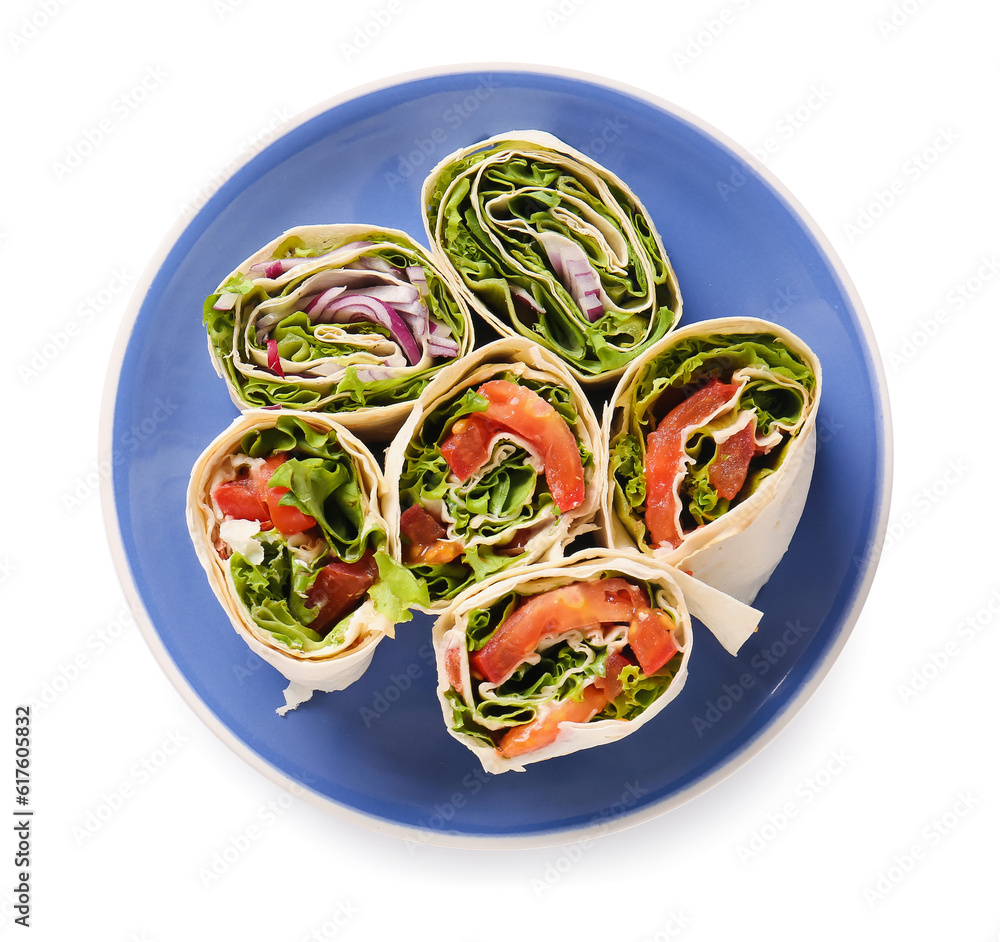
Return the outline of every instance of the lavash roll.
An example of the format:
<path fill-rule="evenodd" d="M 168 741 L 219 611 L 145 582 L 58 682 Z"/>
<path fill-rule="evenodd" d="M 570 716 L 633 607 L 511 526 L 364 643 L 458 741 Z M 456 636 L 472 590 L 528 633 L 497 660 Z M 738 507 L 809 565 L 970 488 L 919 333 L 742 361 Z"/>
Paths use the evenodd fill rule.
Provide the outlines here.
<path fill-rule="evenodd" d="M 381 639 L 393 636 L 395 621 L 406 620 L 398 601 L 386 606 L 383 597 L 394 594 L 399 544 L 385 523 L 379 504 L 380 468 L 365 444 L 328 415 L 277 410 L 251 410 L 238 417 L 206 447 L 192 468 L 187 495 L 186 519 L 192 543 L 212 589 L 232 626 L 250 649 L 274 667 L 289 681 L 282 713 L 310 697 L 313 691 L 341 690 L 363 676 Z M 263 522 L 226 513 L 220 505 L 220 488 L 246 481 L 276 455 L 284 455 L 286 466 L 307 483 L 293 485 L 292 492 L 306 494 L 318 507 L 315 527 L 296 534 L 283 534 L 268 519 Z M 377 566 L 375 585 L 323 637 L 309 628 L 309 619 L 318 617 L 315 600 L 310 608 L 308 592 L 321 568 L 331 562 L 346 567 Z"/>
<path fill-rule="evenodd" d="M 655 556 L 744 603 L 751 604 L 788 549 L 806 501 L 816 456 L 816 424 L 822 385 L 821 362 L 805 342 L 785 327 L 753 317 L 727 317 L 691 324 L 670 335 L 629 366 L 607 406 L 603 423 L 610 453 L 609 482 L 602 511 L 605 543 Z M 716 514 L 681 520 L 676 545 L 668 540 L 655 541 L 647 523 L 649 515 L 647 474 L 651 460 L 650 433 L 659 428 L 683 396 L 702 394 L 715 382 L 757 391 L 749 408 L 722 409 L 685 446 L 697 438 L 701 449 L 698 461 L 688 453 L 676 491 L 698 514 Z M 742 490 L 724 505 L 706 481 L 705 454 L 713 452 L 703 432 L 707 426 L 716 440 L 714 448 L 721 457 L 724 441 L 742 421 L 744 434 L 754 434 L 754 449 L 771 447 L 769 451 L 753 455 Z M 754 412 L 754 429 L 745 428 L 750 412 Z M 717 498 L 721 502 L 707 512 L 704 508 Z M 776 419 L 769 410 L 789 412 Z M 741 367 L 741 358 L 755 361 Z"/>
<path fill-rule="evenodd" d="M 460 149 L 443 159 L 424 180 L 421 197 L 428 240 L 470 293 L 472 306 L 501 336 L 528 336 L 563 359 L 577 380 L 586 387 L 611 385 L 632 359 L 671 330 L 681 317 L 681 293 L 661 238 L 648 211 L 623 180 L 591 158 L 545 131 L 523 130 L 504 133 Z"/>
<path fill-rule="evenodd" d="M 433 632 L 438 678 L 437 692 L 447 732 L 474 753 L 487 772 L 524 771 L 526 765 L 620 740 L 656 717 L 681 691 L 687 678 L 693 643 L 690 614 L 672 568 L 657 559 L 611 549 L 594 549 L 555 561 L 534 564 L 490 579 L 457 597 L 436 620 Z M 542 593 L 563 593 L 562 610 L 587 612 L 588 602 L 578 586 L 590 584 L 593 594 L 629 598 L 639 594 L 667 615 L 667 624 L 671 624 L 675 650 L 657 670 L 646 676 L 630 647 L 631 630 L 627 612 L 620 621 L 599 622 L 560 633 L 556 627 L 535 648 L 535 653 L 499 684 L 476 674 L 476 661 L 495 636 L 489 633 Z M 568 709 L 575 711 L 574 700 L 586 714 L 600 707 L 588 720 L 554 721 Z M 608 678 L 615 672 L 622 689 L 608 702 Z M 535 721 L 550 726 L 547 737 L 536 730 L 525 739 L 525 733 Z M 669 748 L 669 725 L 662 730 L 662 748 Z M 586 710 L 586 700 L 593 694 L 597 704 Z M 587 621 L 590 613 L 579 616 L 580 625 Z M 613 653 L 618 666 L 611 669 Z"/>
<path fill-rule="evenodd" d="M 402 560 L 429 589 L 429 612 L 441 611 L 459 592 L 496 571 L 546 559 L 560 558 L 573 539 L 596 528 L 595 520 L 606 485 L 606 450 L 598 420 L 586 395 L 562 362 L 540 346 L 519 338 L 505 338 L 486 345 L 444 371 L 429 385 L 386 452 L 383 504 L 389 529 L 402 543 Z M 539 445 L 514 432 L 499 430 L 490 443 L 488 463 L 462 484 L 443 457 L 442 445 L 458 425 L 456 414 L 471 416 L 462 410 L 485 384 L 511 382 L 522 385 L 566 417 L 582 471 L 581 499 L 575 507 L 561 510 L 555 503 L 552 473 L 546 475 Z M 443 529 L 439 546 L 457 541 L 463 548 L 462 556 L 431 569 L 411 560 L 412 548 L 401 530 L 408 510 L 416 506 L 426 509 Z"/>
<path fill-rule="evenodd" d="M 210 354 L 217 373 L 225 380 L 232 401 L 241 409 L 276 407 L 329 413 L 366 440 L 389 440 L 423 388 L 440 369 L 474 348 L 474 329 L 464 293 L 422 247 L 401 230 L 358 224 L 298 226 L 283 233 L 240 264 L 205 301 L 204 318 Z"/>

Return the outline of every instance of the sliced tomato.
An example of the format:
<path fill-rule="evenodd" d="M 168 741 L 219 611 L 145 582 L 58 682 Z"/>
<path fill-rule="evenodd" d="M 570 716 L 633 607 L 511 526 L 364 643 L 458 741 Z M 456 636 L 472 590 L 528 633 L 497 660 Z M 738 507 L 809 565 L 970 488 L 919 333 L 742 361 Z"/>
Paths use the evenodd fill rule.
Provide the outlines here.
<path fill-rule="evenodd" d="M 258 491 L 265 495 L 270 518 L 274 525 L 282 534 L 289 535 L 299 533 L 316 526 L 317 520 L 295 507 L 281 504 L 281 499 L 289 490 L 285 487 L 269 487 L 268 482 L 278 467 L 288 459 L 287 453 L 277 453 L 268 458 L 251 472 L 251 477 Z"/>
<path fill-rule="evenodd" d="M 744 428 L 717 445 L 715 458 L 709 469 L 709 482 L 724 499 L 731 500 L 740 492 L 746 479 L 750 462 L 756 452 L 756 418 L 754 415 Z"/>
<path fill-rule="evenodd" d="M 594 685 L 605 693 L 608 702 L 612 701 L 618 696 L 622 689 L 622 683 L 620 677 L 622 670 L 631 664 L 627 658 L 616 652 L 611 652 L 605 659 L 605 676 L 595 678 Z"/>
<path fill-rule="evenodd" d="M 378 577 L 378 567 L 370 550 L 361 559 L 354 563 L 339 561 L 329 563 L 320 570 L 313 584 L 306 594 L 306 605 L 319 611 L 308 627 L 322 635 L 355 608 L 365 596 Z"/>
<path fill-rule="evenodd" d="M 446 649 L 444 656 L 444 666 L 447 679 L 451 687 L 457 691 L 460 696 L 464 696 L 461 671 L 461 657 L 462 653 L 461 648 L 453 644 Z"/>
<path fill-rule="evenodd" d="M 645 520 L 654 547 L 665 545 L 678 547 L 684 537 L 678 525 L 678 501 L 676 478 L 685 461 L 685 447 L 688 430 L 706 422 L 737 394 L 739 386 L 726 384 L 714 377 L 709 383 L 698 390 L 674 408 L 647 437 L 644 470 L 646 482 L 646 503 Z"/>
<path fill-rule="evenodd" d="M 448 437 L 441 443 L 441 451 L 456 477 L 463 482 L 485 464 L 489 457 L 489 443 L 497 429 L 497 425 L 486 418 L 485 413 L 475 413 L 462 417 L 453 424 Z"/>
<path fill-rule="evenodd" d="M 250 475 L 246 474 L 217 485 L 212 494 L 223 515 L 238 519 L 254 520 L 270 525 L 270 516 L 266 501 L 261 495 Z"/>
<path fill-rule="evenodd" d="M 645 609 L 637 612 L 632 619 L 628 634 L 629 644 L 644 674 L 650 676 L 664 666 L 679 649 L 673 636 L 674 622 L 667 613 L 659 609 Z"/>
<path fill-rule="evenodd" d="M 443 526 L 421 505 L 415 504 L 401 514 L 400 525 L 401 534 L 412 542 L 417 544 L 428 545 L 445 536 L 446 532 Z"/>
<path fill-rule="evenodd" d="M 498 751 L 505 757 L 513 758 L 542 748 L 554 742 L 559 734 L 561 724 L 566 722 L 583 723 L 588 722 L 604 708 L 609 700 L 604 692 L 592 684 L 584 689 L 582 700 L 565 700 L 558 703 L 550 710 L 527 724 L 511 728 L 501 739 L 498 745 Z"/>
<path fill-rule="evenodd" d="M 579 506 L 585 497 L 584 471 L 576 439 L 568 424 L 553 406 L 531 389 L 505 380 L 490 380 L 476 391 L 490 403 L 486 411 L 465 416 L 455 422 L 441 449 L 453 472 L 462 482 L 485 464 L 489 457 L 488 442 L 499 427 L 523 437 L 542 459 L 547 484 L 557 506 L 564 512 Z"/>
<path fill-rule="evenodd" d="M 253 469 L 217 486 L 213 492 L 213 496 L 223 514 L 238 519 L 250 519 L 259 521 L 266 530 L 273 526 L 286 535 L 298 533 L 316 526 L 317 520 L 292 506 L 281 505 L 280 500 L 289 490 L 284 487 L 269 487 L 268 483 L 276 470 L 289 456 L 278 452 Z"/>
<path fill-rule="evenodd" d="M 612 577 L 603 580 L 571 584 L 530 597 L 515 610 L 495 631 L 483 647 L 470 655 L 470 666 L 475 673 L 495 684 L 503 682 L 535 649 L 543 636 L 612 623 L 630 623 L 637 608 L 648 608 L 650 602 L 643 591 L 620 577 Z"/>

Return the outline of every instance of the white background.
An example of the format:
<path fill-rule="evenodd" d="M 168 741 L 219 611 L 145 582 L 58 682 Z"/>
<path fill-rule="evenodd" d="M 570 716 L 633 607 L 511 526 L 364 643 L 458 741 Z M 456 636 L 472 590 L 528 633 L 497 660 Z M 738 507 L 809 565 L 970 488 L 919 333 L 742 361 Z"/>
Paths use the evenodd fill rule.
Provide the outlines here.
<path fill-rule="evenodd" d="M 0 86 L 4 91 L 0 257 L 4 278 L 5 517 L 0 556 L 4 616 L 3 711 L 11 725 L 0 744 L 9 771 L 0 806 L 13 805 L 13 717 L 16 704 L 33 702 L 32 929 L 36 939 L 402 939 L 429 929 L 454 942 L 520 937 L 646 939 L 1000 939 L 998 701 L 997 449 L 994 353 L 998 291 L 998 12 L 986 0 L 850 0 L 822 5 L 785 0 L 699 0 L 683 4 L 590 0 L 474 4 L 446 0 L 273 4 L 258 0 L 186 0 L 150 5 L 120 0 L 10 0 L 0 16 Z M 331 817 L 276 787 L 221 745 L 171 686 L 127 612 L 104 534 L 96 437 L 107 363 L 132 291 L 174 222 L 295 115 L 359 85 L 416 69 L 475 62 L 518 62 L 577 69 L 643 89 L 686 109 L 761 156 L 829 238 L 858 290 L 882 353 L 893 410 L 895 473 L 889 537 L 868 602 L 842 655 L 814 697 L 764 753 L 713 790 L 653 822 L 585 844 L 501 853 L 414 846 Z M 21 938 L 12 909 L 14 834 L 0 839 L 0 936 Z M 80 144 L 104 118 L 110 128 L 90 150 Z M 230 861 L 216 880 L 203 875 L 223 855 Z"/>

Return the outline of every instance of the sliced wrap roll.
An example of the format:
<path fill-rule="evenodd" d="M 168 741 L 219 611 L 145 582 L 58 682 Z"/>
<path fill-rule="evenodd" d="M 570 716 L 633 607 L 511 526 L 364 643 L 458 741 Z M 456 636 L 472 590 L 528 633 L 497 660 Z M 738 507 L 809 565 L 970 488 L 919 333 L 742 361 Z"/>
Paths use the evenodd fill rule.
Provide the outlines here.
<path fill-rule="evenodd" d="M 239 409 L 274 407 L 333 413 L 343 425 L 368 438 L 390 438 L 427 382 L 442 368 L 473 348 L 474 338 L 469 310 L 462 293 L 406 232 L 363 225 L 346 224 L 291 228 L 241 264 L 205 301 L 204 316 L 210 352 L 217 372 L 226 380 L 231 397 Z"/>
<path fill-rule="evenodd" d="M 684 597 L 666 563 L 631 552 L 593 549 L 554 563 L 534 565 L 492 578 L 456 599 L 439 617 L 432 632 L 438 673 L 438 694 L 448 732 L 475 753 L 487 772 L 524 771 L 524 765 L 624 738 L 655 716 L 682 690 L 692 648 L 691 623 Z"/>
<path fill-rule="evenodd" d="M 749 605 L 787 550 L 807 497 L 816 451 L 815 424 L 821 389 L 821 364 L 801 338 L 776 324 L 750 317 L 729 317 L 693 324 L 677 331 L 639 359 L 625 372 L 605 412 L 604 425 L 610 446 L 609 483 L 604 509 L 604 532 L 607 545 L 638 548 L 694 575 L 700 580 Z"/>
<path fill-rule="evenodd" d="M 431 611 L 439 611 L 464 589 L 494 573 L 537 560 L 562 557 L 565 546 L 578 535 L 596 528 L 595 519 L 606 484 L 606 452 L 597 418 L 581 388 L 558 359 L 534 343 L 512 338 L 494 341 L 443 372 L 429 385 L 386 453 L 384 505 L 390 531 L 402 541 L 402 562 L 428 590 Z"/>
<path fill-rule="evenodd" d="M 414 580 L 398 563 L 398 543 L 387 527 L 378 506 L 379 467 L 365 445 L 328 415 L 252 409 L 237 419 L 206 448 L 193 467 L 187 495 L 187 523 L 193 545 L 214 592 L 233 626 L 249 647 L 291 681 L 280 714 L 309 698 L 313 691 L 341 690 L 363 675 L 381 638 L 394 633 L 394 625 L 412 617 L 406 606 L 424 596 Z"/>
<path fill-rule="evenodd" d="M 501 335 L 522 335 L 538 342 L 564 359 L 576 378 L 585 385 L 610 384 L 633 358 L 666 334 L 681 316 L 681 294 L 661 240 L 647 211 L 622 180 L 601 165 L 548 133 L 537 131 L 512 131 L 454 152 L 433 169 L 423 185 L 422 198 L 429 244 L 443 255 L 472 294 L 475 308 Z"/>

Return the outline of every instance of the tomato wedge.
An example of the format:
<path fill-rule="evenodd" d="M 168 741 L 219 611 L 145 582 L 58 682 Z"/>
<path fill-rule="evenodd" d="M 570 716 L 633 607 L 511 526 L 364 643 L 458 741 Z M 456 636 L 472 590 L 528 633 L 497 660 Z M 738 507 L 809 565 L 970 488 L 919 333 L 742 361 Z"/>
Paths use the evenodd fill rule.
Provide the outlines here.
<path fill-rule="evenodd" d="M 455 689 L 460 696 L 464 696 L 461 675 L 461 650 L 458 646 L 452 645 L 445 650 L 444 659 L 444 665 L 447 678 L 451 687 Z"/>
<path fill-rule="evenodd" d="M 585 497 L 584 471 L 576 439 L 568 424 L 553 406 L 531 389 L 505 380 L 490 380 L 476 390 L 489 404 L 485 412 L 473 413 L 456 421 L 440 448 L 456 477 L 463 481 L 485 464 L 489 457 L 488 446 L 490 439 L 498 428 L 505 429 L 524 438 L 542 459 L 547 483 L 557 507 L 564 512 L 579 506 Z"/>
<path fill-rule="evenodd" d="M 428 545 L 445 536 L 446 530 L 426 509 L 419 504 L 415 504 L 403 511 L 400 520 L 400 528 L 402 535 L 414 543 Z"/>
<path fill-rule="evenodd" d="M 242 474 L 217 486 L 213 492 L 213 496 L 223 514 L 238 519 L 249 519 L 259 521 L 265 530 L 273 526 L 286 535 L 298 533 L 315 526 L 317 522 L 313 517 L 303 513 L 294 507 L 280 504 L 280 500 L 289 490 L 284 487 L 269 487 L 268 482 L 276 470 L 289 456 L 284 453 L 276 453 L 251 470 L 249 474 Z"/>
<path fill-rule="evenodd" d="M 317 522 L 313 517 L 306 514 L 294 507 L 280 504 L 280 500 L 289 490 L 285 487 L 269 487 L 267 483 L 279 466 L 288 459 L 287 453 L 277 453 L 268 458 L 251 472 L 251 477 L 258 492 L 264 495 L 270 518 L 274 525 L 282 534 L 290 535 L 302 532 L 315 526 Z"/>
<path fill-rule="evenodd" d="M 308 627 L 322 635 L 326 633 L 328 628 L 336 623 L 355 608 L 378 578 L 378 568 L 372 552 L 368 551 L 361 559 L 354 563 L 339 561 L 329 563 L 321 569 L 306 595 L 306 603 L 308 607 L 319 610 Z"/>
<path fill-rule="evenodd" d="M 459 419 L 453 424 L 448 437 L 441 443 L 441 451 L 456 477 L 463 482 L 485 464 L 489 457 L 489 443 L 498 427 L 495 423 L 486 418 L 485 413 L 474 413 Z"/>
<path fill-rule="evenodd" d="M 644 674 L 650 676 L 662 668 L 679 649 L 673 635 L 674 622 L 668 614 L 658 609 L 648 609 L 639 611 L 633 616 L 628 633 L 629 644 Z"/>
<path fill-rule="evenodd" d="M 495 686 L 503 683 L 542 643 L 548 646 L 568 631 L 616 626 L 614 648 L 606 653 L 602 676 L 593 676 L 579 699 L 557 700 L 541 707 L 532 722 L 507 729 L 496 742 L 499 755 L 512 758 L 544 748 L 557 740 L 562 723 L 587 723 L 623 692 L 622 674 L 626 667 L 636 667 L 648 676 L 660 670 L 680 650 L 673 633 L 676 627 L 671 614 L 651 606 L 646 590 L 617 575 L 590 582 L 571 583 L 527 598 L 497 627 L 481 649 L 469 655 L 470 676 L 476 684 L 484 679 Z M 460 693 L 462 646 L 453 644 L 445 654 L 444 668 L 449 684 Z M 621 633 L 623 625 L 627 625 L 627 645 Z"/>
<path fill-rule="evenodd" d="M 581 700 L 565 700 L 558 703 L 550 710 L 527 724 L 511 728 L 501 739 L 498 745 L 498 751 L 505 757 L 512 758 L 534 751 L 554 742 L 559 734 L 561 724 L 567 722 L 586 723 L 603 709 L 609 700 L 603 691 L 592 684 L 585 688 Z"/>
<path fill-rule="evenodd" d="M 738 393 L 739 386 L 726 384 L 714 377 L 709 383 L 702 387 L 673 409 L 647 437 L 644 471 L 646 482 L 646 505 L 645 520 L 654 547 L 665 545 L 679 546 L 683 538 L 678 521 L 679 512 L 676 479 L 685 462 L 685 447 L 688 431 L 709 420 Z"/>
<path fill-rule="evenodd" d="M 270 517 L 266 502 L 261 496 L 254 481 L 246 474 L 220 484 L 213 490 L 212 495 L 224 515 L 238 519 L 254 520 L 271 525 Z"/>
<path fill-rule="evenodd" d="M 605 677 L 595 677 L 594 686 L 605 693 L 608 702 L 613 701 L 619 694 L 623 688 L 620 676 L 623 669 L 632 663 L 616 651 L 608 654 L 605 660 Z"/>
<path fill-rule="evenodd" d="M 649 608 L 649 601 L 644 592 L 619 576 L 591 582 L 574 583 L 530 597 L 515 610 L 495 631 L 483 647 L 469 656 L 470 666 L 475 673 L 494 684 L 502 683 L 534 650 L 545 635 L 598 626 L 605 623 L 630 623 L 636 610 Z"/>
<path fill-rule="evenodd" d="M 736 497 L 745 482 L 750 462 L 756 451 L 756 416 L 753 416 L 744 428 L 716 446 L 716 456 L 709 469 L 709 482 L 724 499 L 731 500 Z"/>

